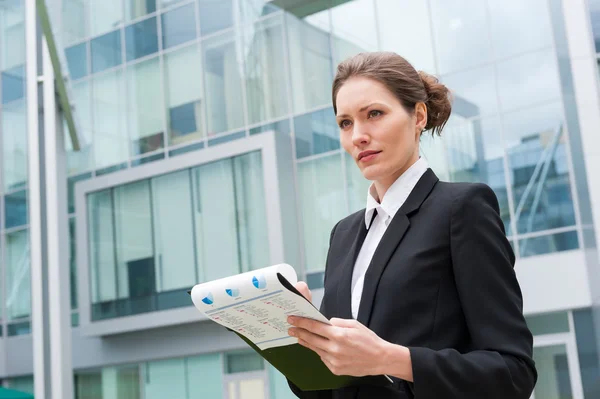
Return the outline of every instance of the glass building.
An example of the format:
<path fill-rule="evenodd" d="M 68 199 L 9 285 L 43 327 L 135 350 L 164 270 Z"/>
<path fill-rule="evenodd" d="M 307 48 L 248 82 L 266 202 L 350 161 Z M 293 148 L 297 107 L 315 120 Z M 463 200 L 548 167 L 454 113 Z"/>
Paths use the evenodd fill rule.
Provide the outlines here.
<path fill-rule="evenodd" d="M 453 115 L 440 138 L 422 137 L 422 153 L 441 180 L 483 182 L 491 186 L 499 199 L 502 218 L 517 257 L 515 270 L 523 291 L 525 315 L 533 334 L 539 379 L 534 394 L 537 399 L 600 398 L 600 236 L 594 230 L 600 223 L 600 179 L 593 176 L 600 168 L 600 0 L 272 0 L 46 0 L 39 25 L 30 22 L 36 0 L 0 1 L 0 378 L 4 386 L 32 393 L 41 376 L 36 327 L 53 329 L 34 304 L 45 275 L 35 268 L 40 239 L 39 210 L 54 192 L 47 180 L 41 189 L 31 165 L 50 167 L 43 148 L 32 142 L 38 125 L 41 141 L 48 134 L 46 96 L 39 113 L 35 96 L 40 66 L 28 64 L 35 53 L 40 64 L 48 61 L 41 44 L 47 43 L 54 67 L 62 66 L 56 85 L 62 102 L 57 115 L 65 167 L 55 171 L 66 191 L 59 218 L 41 211 L 44 228 L 56 219 L 70 240 L 58 250 L 67 279 L 62 290 L 70 299 L 70 329 L 62 331 L 72 352 L 68 378 L 76 399 L 172 398 L 285 399 L 294 398 L 281 374 L 248 350 L 241 340 L 200 316 L 186 293 L 194 284 L 282 262 L 292 264 L 320 301 L 329 234 L 336 221 L 364 207 L 368 183 L 341 148 L 331 102 L 331 85 L 337 63 L 361 51 L 386 50 L 402 54 L 418 69 L 434 74 L 454 92 Z M 42 247 L 55 238 L 41 234 Z"/>

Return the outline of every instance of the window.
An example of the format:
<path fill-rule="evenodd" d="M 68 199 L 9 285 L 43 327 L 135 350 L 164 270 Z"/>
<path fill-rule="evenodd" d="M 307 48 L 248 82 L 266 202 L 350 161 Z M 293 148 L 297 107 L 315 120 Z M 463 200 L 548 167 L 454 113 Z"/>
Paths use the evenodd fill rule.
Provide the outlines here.
<path fill-rule="evenodd" d="M 12 102 L 23 98 L 25 94 L 25 69 L 24 64 L 2 72 L 1 76 L 2 90 L 2 103 L 4 104 Z"/>
<path fill-rule="evenodd" d="M 202 37 L 218 31 L 230 28 L 233 26 L 233 0 L 199 0 L 200 27 Z"/>
<path fill-rule="evenodd" d="M 4 197 L 5 207 L 5 227 L 7 229 L 25 225 L 28 223 L 27 191 L 23 190 L 15 193 L 9 194 Z"/>
<path fill-rule="evenodd" d="M 296 157 L 301 158 L 335 150 L 340 148 L 339 135 L 339 131 L 332 108 L 325 108 L 325 109 L 299 116 L 294 119 L 294 125 L 296 141 Z"/>
<path fill-rule="evenodd" d="M 65 50 L 70 76 L 73 80 L 81 78 L 87 75 L 87 42 L 85 42 L 65 49 Z"/>
<path fill-rule="evenodd" d="M 0 69 L 4 71 L 25 63 L 25 31 L 24 2 L 17 0 L 3 1 L 0 5 Z"/>
<path fill-rule="evenodd" d="M 154 53 L 158 51 L 157 21 L 155 16 L 150 18 L 129 26 L 125 27 L 126 49 L 126 53 L 127 61 L 131 61 Z"/>
<path fill-rule="evenodd" d="M 123 23 L 123 11 L 122 0 L 89 0 L 89 20 L 91 24 L 91 36 L 102 34 L 118 27 Z"/>
<path fill-rule="evenodd" d="M 195 39 L 197 35 L 196 29 L 195 8 L 195 4 L 191 3 L 168 12 L 162 15 L 162 22 L 163 48 L 169 48 Z"/>
<path fill-rule="evenodd" d="M 0 116 L 2 120 L 2 161 L 2 166 L 4 191 L 9 191 L 24 187 L 28 179 L 27 150 L 27 131 L 26 104 L 23 100 L 4 106 L 0 112 Z"/>
<path fill-rule="evenodd" d="M 68 46 L 83 39 L 88 36 L 86 19 L 86 5 L 90 2 L 85 0 L 62 0 L 62 17 L 61 21 L 62 27 L 63 46 Z"/>
<path fill-rule="evenodd" d="M 131 21 L 152 13 L 156 12 L 156 0 L 125 0 L 125 14 L 127 21 Z"/>
<path fill-rule="evenodd" d="M 16 320 L 29 317 L 31 313 L 30 267 L 29 258 L 29 241 L 28 230 L 23 230 L 10 233 L 5 235 L 6 245 L 6 252 L 5 256 L 6 266 L 6 291 L 5 295 L 7 316 L 7 320 Z"/>
<path fill-rule="evenodd" d="M 230 353 L 226 355 L 226 373 L 229 374 L 242 373 L 247 372 L 264 370 L 265 366 L 263 358 L 254 352 L 241 352 L 239 353 Z"/>
<path fill-rule="evenodd" d="M 355 0 L 351 1 L 341 0 L 336 0 L 332 3 L 336 6 L 331 9 L 332 31 L 334 39 L 334 47 L 335 61 L 336 65 L 345 59 L 358 53 L 364 51 L 374 51 L 378 49 L 377 34 L 374 0 Z M 358 25 L 361 29 L 356 29 Z"/>
<path fill-rule="evenodd" d="M 72 97 L 70 98 L 74 105 L 74 112 L 79 123 L 80 147 L 80 151 L 73 151 L 71 139 L 65 139 L 65 146 L 67 153 L 67 160 L 68 174 L 71 175 L 92 169 L 94 165 L 94 160 L 92 136 L 91 107 L 90 80 L 86 79 L 72 85 Z M 63 128 L 66 135 L 68 132 L 68 127 L 63 117 Z"/>
<path fill-rule="evenodd" d="M 92 73 L 100 72 L 106 69 L 112 68 L 122 63 L 122 56 L 121 52 L 122 48 L 121 41 L 121 30 L 117 30 L 91 40 Z"/>

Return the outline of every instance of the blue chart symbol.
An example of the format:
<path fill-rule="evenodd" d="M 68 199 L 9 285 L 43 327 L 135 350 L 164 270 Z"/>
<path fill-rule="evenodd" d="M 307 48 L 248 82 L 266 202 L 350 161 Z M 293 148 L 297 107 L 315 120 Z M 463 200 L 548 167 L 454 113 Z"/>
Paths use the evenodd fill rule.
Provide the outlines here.
<path fill-rule="evenodd" d="M 265 289 L 267 284 L 266 285 L 266 280 L 264 276 L 262 275 L 258 275 L 260 276 L 254 276 L 252 280 L 253 285 L 257 288 L 260 289 Z"/>
<path fill-rule="evenodd" d="M 212 305 L 214 301 L 214 297 L 213 297 L 212 293 L 209 292 L 202 300 L 203 303 L 210 305 Z"/>
<path fill-rule="evenodd" d="M 232 297 L 235 297 L 239 296 L 239 289 L 227 289 L 225 290 L 228 295 Z"/>

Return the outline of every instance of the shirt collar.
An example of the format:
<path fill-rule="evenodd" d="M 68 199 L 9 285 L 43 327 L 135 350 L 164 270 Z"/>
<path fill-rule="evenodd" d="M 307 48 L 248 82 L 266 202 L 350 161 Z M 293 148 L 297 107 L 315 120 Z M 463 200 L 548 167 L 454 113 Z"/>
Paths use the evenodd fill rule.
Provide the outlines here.
<path fill-rule="evenodd" d="M 393 218 L 397 212 L 404 203 L 422 176 L 427 170 L 429 166 L 427 162 L 424 158 L 420 157 L 417 161 L 406 170 L 390 187 L 385 194 L 383 200 L 380 204 L 377 199 L 378 198 L 374 184 L 371 184 L 368 191 L 365 218 L 365 223 L 368 230 L 374 211 L 377 210 L 378 215 Z"/>

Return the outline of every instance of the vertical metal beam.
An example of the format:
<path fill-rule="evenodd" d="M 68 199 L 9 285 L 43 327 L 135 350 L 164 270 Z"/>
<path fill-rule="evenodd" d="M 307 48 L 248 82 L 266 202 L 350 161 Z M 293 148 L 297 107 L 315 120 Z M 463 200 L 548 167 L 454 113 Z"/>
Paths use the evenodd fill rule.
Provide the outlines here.
<path fill-rule="evenodd" d="M 70 312 L 70 274 L 68 257 L 69 245 L 68 216 L 67 211 L 66 158 L 64 135 L 56 101 L 56 94 L 54 82 L 54 70 L 46 39 L 42 39 L 42 45 L 44 132 L 46 207 L 47 272 L 48 312 L 49 320 L 50 368 L 51 391 L 53 399 L 73 399 Z"/>
<path fill-rule="evenodd" d="M 38 66 L 37 43 L 37 16 L 35 0 L 25 0 L 26 73 L 27 125 L 28 137 L 28 175 L 29 189 L 28 204 L 29 214 L 31 293 L 32 313 L 31 317 L 32 329 L 34 376 L 34 396 L 38 399 L 49 399 L 46 375 L 49 371 L 46 366 L 47 362 L 45 338 L 44 308 L 45 304 L 44 286 L 42 227 L 42 186 L 40 172 L 40 142 L 38 112 Z"/>

